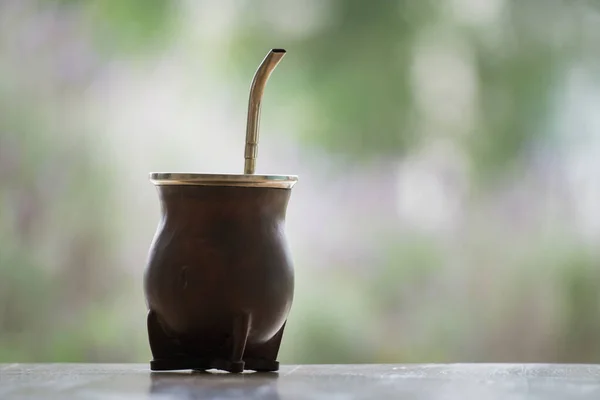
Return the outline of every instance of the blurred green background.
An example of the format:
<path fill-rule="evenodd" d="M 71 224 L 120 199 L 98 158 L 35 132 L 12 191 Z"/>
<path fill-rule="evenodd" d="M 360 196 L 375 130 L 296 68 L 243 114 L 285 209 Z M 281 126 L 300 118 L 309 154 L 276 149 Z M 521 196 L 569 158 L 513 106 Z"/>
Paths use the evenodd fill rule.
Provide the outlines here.
<path fill-rule="evenodd" d="M 283 47 L 289 52 L 270 80 L 264 99 L 257 173 L 299 174 L 288 210 L 287 232 L 297 273 L 296 293 L 279 360 L 286 363 L 471 362 L 600 362 L 600 113 L 600 4 L 590 0 L 401 0 L 391 1 L 331 0 L 276 1 L 194 0 L 4 0 L 0 2 L 0 362 L 147 362 L 150 358 L 146 335 L 142 277 L 148 249 L 159 219 L 158 199 L 147 175 L 149 171 L 242 173 L 247 97 L 253 73 L 269 48 Z"/>

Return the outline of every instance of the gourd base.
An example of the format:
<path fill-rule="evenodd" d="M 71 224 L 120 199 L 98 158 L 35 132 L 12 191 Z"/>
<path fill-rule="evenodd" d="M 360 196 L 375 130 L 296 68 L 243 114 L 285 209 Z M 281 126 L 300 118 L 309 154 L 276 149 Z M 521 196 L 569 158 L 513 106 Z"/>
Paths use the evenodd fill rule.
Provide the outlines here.
<path fill-rule="evenodd" d="M 245 371 L 268 372 L 275 372 L 279 370 L 279 362 L 275 361 L 256 359 L 246 359 L 242 361 L 233 362 L 228 360 L 220 359 L 186 358 L 176 358 L 172 359 L 155 359 L 150 362 L 150 370 L 155 371 L 190 370 L 203 371 L 214 369 L 226 371 L 232 373 L 241 373 Z"/>
<path fill-rule="evenodd" d="M 186 370 L 193 370 L 204 371 L 212 369 L 216 369 L 234 373 L 239 373 L 249 370 L 260 372 L 274 372 L 279 370 L 279 362 L 276 361 L 285 325 L 267 342 L 257 345 L 246 345 L 249 325 L 249 319 L 246 314 L 241 314 L 239 318 L 236 318 L 233 324 L 232 336 L 233 340 L 228 349 L 202 357 L 202 353 L 198 354 L 191 354 L 185 350 L 187 346 L 181 346 L 181 342 L 170 337 L 164 331 L 155 312 L 151 311 L 148 314 L 148 330 L 151 350 L 154 359 L 150 363 L 150 370 L 155 371 Z M 207 345 L 205 349 L 207 354 L 211 346 Z M 197 349 L 201 341 L 195 343 Z"/>

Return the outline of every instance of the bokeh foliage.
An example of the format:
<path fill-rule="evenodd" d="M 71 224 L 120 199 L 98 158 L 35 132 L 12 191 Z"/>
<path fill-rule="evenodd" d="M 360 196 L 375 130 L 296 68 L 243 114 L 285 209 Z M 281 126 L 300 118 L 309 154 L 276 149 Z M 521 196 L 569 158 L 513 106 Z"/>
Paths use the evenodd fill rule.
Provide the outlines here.
<path fill-rule="evenodd" d="M 498 25 L 473 24 L 453 17 L 451 2 L 430 0 L 367 1 L 361 0 L 333 0 L 320 2 L 326 21 L 304 34 L 285 34 L 272 19 L 273 1 L 239 1 L 233 40 L 227 43 L 230 56 L 223 70 L 239 72 L 241 92 L 247 91 L 247 75 L 268 48 L 283 47 L 289 50 L 286 73 L 289 77 L 268 90 L 280 90 L 280 96 L 305 104 L 300 132 L 303 145 L 326 151 L 352 164 L 399 160 L 435 135 L 418 123 L 426 118 L 414 80 L 415 54 L 425 37 L 441 46 L 458 44 L 469 56 L 476 89 L 475 121 L 465 129 L 442 124 L 432 130 L 455 139 L 470 162 L 473 181 L 484 187 L 520 168 L 537 142 L 552 143 L 547 116 L 553 112 L 556 87 L 573 63 L 598 63 L 590 49 L 597 38 L 585 20 L 596 3 L 583 1 L 537 0 L 504 1 Z M 527 241 L 527 249 L 507 249 L 506 238 L 475 238 L 464 251 L 472 257 L 473 274 L 514 265 L 495 285 L 465 273 L 463 285 L 444 285 L 454 278 L 441 268 L 450 252 L 432 238 L 381 235 L 377 250 L 382 256 L 368 265 L 369 274 L 347 273 L 343 264 L 328 273 L 300 273 L 299 298 L 291 318 L 282 359 L 290 362 L 442 361 L 455 359 L 467 332 L 477 337 L 497 335 L 498 350 L 519 341 L 529 321 L 515 310 L 534 303 L 528 292 L 552 290 L 559 317 L 551 348 L 538 350 L 554 361 L 599 361 L 600 349 L 595 345 L 598 334 L 597 258 L 579 247 Z M 128 282 L 114 265 L 110 250 L 116 239 L 110 215 L 110 168 L 100 160 L 89 158 L 91 142 L 75 141 L 68 147 L 52 138 L 62 135 L 77 138 L 77 125 L 65 134 L 64 126 L 52 120 L 57 114 L 67 119 L 69 94 L 61 94 L 62 82 L 51 89 L 57 98 L 66 98 L 65 104 L 55 104 L 28 91 L 27 72 L 16 80 L 15 65 L 0 57 L 0 306 L 0 361 L 145 361 L 146 355 L 121 335 L 120 302 L 125 301 Z M 89 46 L 106 57 L 100 63 L 158 53 L 168 47 L 178 28 L 179 2 L 165 0 L 49 0 L 42 3 L 59 15 L 72 16 L 87 29 Z M 437 295 L 442 294 L 472 308 L 460 313 L 448 313 L 454 304 L 439 305 Z M 29 249 L 40 241 L 38 236 L 52 237 L 50 248 L 34 255 Z M 60 264 L 48 270 L 44 252 L 60 252 Z M 440 91 L 440 104 L 455 102 L 452 93 Z M 499 259 L 487 266 L 485 254 L 498 254 Z M 75 92 L 85 89 L 85 80 L 69 87 Z M 36 341 L 38 331 L 46 332 L 47 342 Z M 519 294 L 509 299 L 502 292 L 513 289 Z M 476 344 L 470 360 L 479 361 L 478 356 Z M 446 295 L 458 286 L 464 292 Z M 53 318 L 61 314 L 60 326 Z M 509 282 L 520 282 L 516 290 Z M 505 355 L 490 354 L 500 360 Z"/>
<path fill-rule="evenodd" d="M 291 38 L 283 44 L 290 48 L 295 66 L 287 67 L 303 89 L 302 94 L 308 97 L 314 113 L 303 128 L 308 143 L 348 156 L 349 162 L 367 161 L 384 157 L 396 158 L 410 150 L 417 142 L 430 139 L 414 124 L 420 118 L 415 88 L 411 86 L 411 70 L 419 38 L 431 32 L 437 36 L 434 40 L 444 45 L 445 35 L 457 38 L 472 56 L 478 99 L 478 118 L 473 127 L 463 134 L 462 144 L 473 164 L 474 177 L 484 183 L 520 161 L 540 135 L 547 135 L 544 117 L 552 111 L 555 85 L 569 67 L 584 54 L 589 54 L 582 21 L 590 10 L 588 3 L 579 2 L 531 0 L 502 2 L 501 20 L 497 26 L 474 25 L 452 19 L 452 1 L 416 1 L 409 0 L 370 2 L 355 0 L 324 1 L 329 18 L 319 29 L 299 38 Z M 270 2 L 247 2 L 239 22 L 239 40 L 235 43 L 234 51 L 242 68 L 249 68 L 255 61 L 257 49 L 275 46 L 277 35 L 267 13 Z M 442 104 L 457 101 L 451 95 L 441 92 Z M 437 128 L 439 135 L 454 135 L 442 126 Z M 288 88 L 287 95 L 293 97 L 295 92 Z"/>

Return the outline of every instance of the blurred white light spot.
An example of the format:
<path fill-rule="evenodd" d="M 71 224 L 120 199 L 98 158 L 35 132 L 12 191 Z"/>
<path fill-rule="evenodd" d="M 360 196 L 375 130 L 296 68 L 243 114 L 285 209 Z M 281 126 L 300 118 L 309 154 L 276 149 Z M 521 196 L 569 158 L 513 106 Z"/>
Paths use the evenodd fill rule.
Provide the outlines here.
<path fill-rule="evenodd" d="M 182 20 L 180 25 L 199 37 L 212 40 L 220 43 L 230 36 L 232 28 L 236 22 L 236 17 L 239 10 L 239 3 L 233 0 L 207 1 L 187 0 L 184 4 L 186 13 L 182 13 Z"/>
<path fill-rule="evenodd" d="M 413 93 L 424 118 L 443 126 L 447 127 L 448 133 L 468 131 L 474 119 L 476 100 L 478 88 L 478 79 L 474 66 L 471 49 L 459 38 L 445 31 L 434 31 L 426 31 L 416 43 L 414 50 L 414 58 L 411 72 Z"/>
<path fill-rule="evenodd" d="M 579 69 L 574 69 L 570 75 L 567 84 L 567 92 L 565 97 L 561 115 L 558 121 L 566 155 L 565 164 L 568 187 L 566 191 L 571 194 L 576 223 L 581 234 L 593 241 L 597 240 L 600 235 L 600 184 L 600 157 L 600 115 L 597 111 L 600 106 L 600 89 L 596 83 L 595 78 L 586 71 Z"/>
<path fill-rule="evenodd" d="M 397 186 L 397 211 L 402 221 L 416 228 L 428 231 L 443 231 L 451 229 L 458 215 L 467 183 L 465 157 L 457 148 L 447 141 L 441 141 L 437 144 L 432 144 L 421 153 L 405 161 L 398 169 Z"/>
<path fill-rule="evenodd" d="M 505 0 L 451 0 L 449 4 L 452 13 L 457 20 L 469 25 L 485 28 L 491 25 L 498 23 L 501 18 L 505 3 Z"/>
<path fill-rule="evenodd" d="M 298 0 L 291 2 L 282 2 L 272 0 L 265 8 L 264 13 L 265 20 L 274 26 L 279 32 L 294 38 L 299 38 L 313 34 L 321 29 L 321 28 L 332 20 L 333 16 L 331 12 L 331 7 L 329 2 L 316 0 Z"/>

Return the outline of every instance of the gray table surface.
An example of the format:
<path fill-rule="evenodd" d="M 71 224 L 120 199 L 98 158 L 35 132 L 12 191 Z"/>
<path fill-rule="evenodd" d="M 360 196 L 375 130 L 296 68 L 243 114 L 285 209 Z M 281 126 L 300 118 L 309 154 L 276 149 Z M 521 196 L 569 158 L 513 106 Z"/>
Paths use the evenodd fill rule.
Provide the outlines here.
<path fill-rule="evenodd" d="M 600 399 L 600 365 L 490 364 L 330 365 L 283 366 L 279 373 L 262 374 L 246 373 L 239 375 L 215 372 L 174 372 L 152 373 L 145 364 L 0 364 L 0 399 L 133 399 L 333 399 L 337 400 L 356 399 L 567 399 Z"/>

